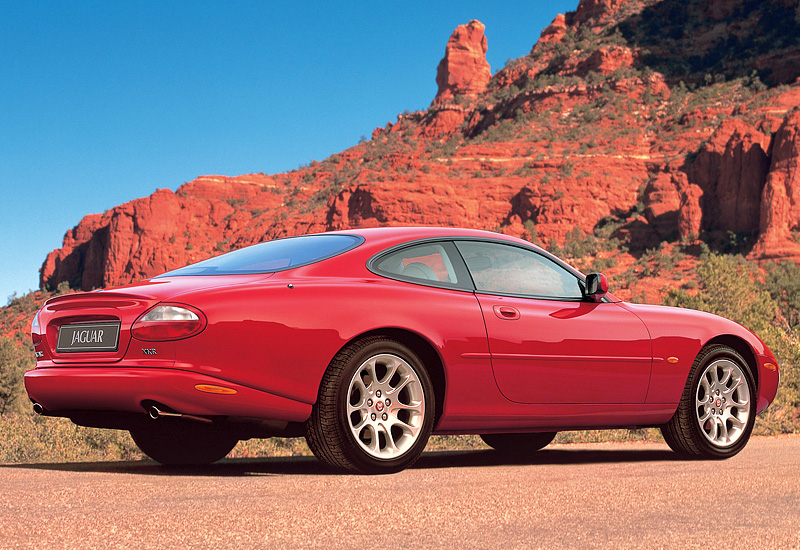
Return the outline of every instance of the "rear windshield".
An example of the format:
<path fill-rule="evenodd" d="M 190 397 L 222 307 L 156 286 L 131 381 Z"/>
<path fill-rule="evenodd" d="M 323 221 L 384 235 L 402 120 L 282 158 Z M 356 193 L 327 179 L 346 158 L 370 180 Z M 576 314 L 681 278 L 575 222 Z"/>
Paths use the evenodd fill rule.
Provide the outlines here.
<path fill-rule="evenodd" d="M 261 243 L 193 264 L 164 274 L 158 277 L 209 275 L 225 275 L 270 273 L 289 269 L 314 263 L 334 256 L 355 248 L 365 240 L 361 237 L 350 235 L 317 234 L 305 236 L 287 238 Z"/>

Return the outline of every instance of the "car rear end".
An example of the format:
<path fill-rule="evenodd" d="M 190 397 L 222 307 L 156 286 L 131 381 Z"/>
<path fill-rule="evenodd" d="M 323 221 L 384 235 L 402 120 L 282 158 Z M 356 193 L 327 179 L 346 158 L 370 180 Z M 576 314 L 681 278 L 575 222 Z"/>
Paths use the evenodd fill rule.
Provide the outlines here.
<path fill-rule="evenodd" d="M 146 282 L 126 289 L 64 295 L 49 300 L 34 318 L 31 331 L 37 363 L 36 368 L 25 374 L 25 385 L 35 412 L 42 415 L 67 417 L 82 425 L 128 429 L 161 416 L 181 416 L 206 422 L 230 418 L 254 418 L 270 421 L 271 429 L 280 430 L 289 422 L 303 419 L 309 415 L 309 405 L 262 391 L 225 379 L 224 373 L 176 359 L 176 349 L 185 349 L 206 330 L 208 322 L 204 313 L 195 306 L 179 301 L 182 287 L 189 287 L 191 282 L 184 280 L 173 282 L 165 280 L 154 288 Z M 239 277 L 233 282 L 245 285 L 256 277 Z"/>

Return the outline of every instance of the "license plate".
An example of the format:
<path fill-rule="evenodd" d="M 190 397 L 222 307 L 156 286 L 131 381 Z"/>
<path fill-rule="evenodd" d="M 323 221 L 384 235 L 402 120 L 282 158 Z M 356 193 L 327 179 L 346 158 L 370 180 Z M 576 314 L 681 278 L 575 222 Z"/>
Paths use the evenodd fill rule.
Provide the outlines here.
<path fill-rule="evenodd" d="M 57 352 L 84 352 L 117 351 L 120 323 L 93 323 L 64 325 L 60 327 L 57 346 Z"/>

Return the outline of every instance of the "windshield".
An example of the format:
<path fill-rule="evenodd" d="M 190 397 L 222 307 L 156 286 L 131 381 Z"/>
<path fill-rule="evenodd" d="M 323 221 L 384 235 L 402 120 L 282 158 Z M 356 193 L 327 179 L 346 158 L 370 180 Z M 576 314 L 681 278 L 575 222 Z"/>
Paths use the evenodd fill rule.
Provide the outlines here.
<path fill-rule="evenodd" d="M 265 242 L 244 248 L 165 273 L 159 277 L 207 275 L 225 275 L 271 273 L 306 265 L 320 261 L 353 249 L 362 243 L 365 239 L 352 235 L 317 234 L 305 236 L 288 238 Z"/>

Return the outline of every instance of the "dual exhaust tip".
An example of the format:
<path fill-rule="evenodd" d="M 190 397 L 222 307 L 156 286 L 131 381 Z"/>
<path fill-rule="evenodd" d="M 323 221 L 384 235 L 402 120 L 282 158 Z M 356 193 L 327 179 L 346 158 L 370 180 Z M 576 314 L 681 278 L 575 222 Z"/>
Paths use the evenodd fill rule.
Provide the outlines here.
<path fill-rule="evenodd" d="M 208 418 L 192 415 L 166 411 L 162 410 L 156 405 L 151 405 L 147 410 L 149 417 L 154 420 L 157 420 L 162 417 L 167 417 L 182 418 L 207 423 L 212 423 L 212 420 Z M 45 414 L 45 409 L 39 402 L 33 402 L 33 409 L 34 413 L 41 416 Z"/>
<path fill-rule="evenodd" d="M 160 410 L 157 405 L 152 405 L 147 410 L 148 414 L 151 419 L 156 420 L 162 417 L 181 417 L 182 415 L 178 413 L 169 412 Z"/>
<path fill-rule="evenodd" d="M 151 405 L 148 409 L 148 414 L 151 419 L 156 420 L 162 417 L 169 417 L 193 420 L 205 423 L 212 423 L 212 420 L 208 418 L 192 415 L 161 410 L 157 405 Z"/>

